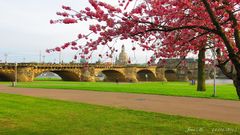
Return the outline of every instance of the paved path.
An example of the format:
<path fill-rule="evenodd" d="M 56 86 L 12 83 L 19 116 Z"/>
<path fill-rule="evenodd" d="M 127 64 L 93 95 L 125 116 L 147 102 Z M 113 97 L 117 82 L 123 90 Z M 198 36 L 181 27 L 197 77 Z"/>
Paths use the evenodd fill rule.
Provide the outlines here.
<path fill-rule="evenodd" d="M 240 124 L 240 101 L 234 101 L 213 99 L 195 98 L 184 97 L 166 96 L 155 95 L 139 94 L 120 93 L 108 92 L 85 91 L 77 90 L 68 90 L 46 89 L 40 89 L 18 88 L 13 88 L 0 85 L 0 92 L 5 93 L 24 95 L 36 97 L 41 97 L 53 99 L 57 99 L 71 101 L 101 105 L 125 108 L 139 110 L 169 114 L 194 117 L 206 119 L 236 123 Z"/>

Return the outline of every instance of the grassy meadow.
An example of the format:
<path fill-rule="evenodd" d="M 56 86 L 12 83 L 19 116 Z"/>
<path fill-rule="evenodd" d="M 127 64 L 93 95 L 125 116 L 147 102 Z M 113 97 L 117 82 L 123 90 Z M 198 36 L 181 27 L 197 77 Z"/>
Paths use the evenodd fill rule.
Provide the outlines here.
<path fill-rule="evenodd" d="M 165 135 L 176 134 L 202 134 L 206 135 L 211 134 L 222 134 L 226 135 L 239 134 L 240 130 L 240 125 L 199 119 L 168 115 L 156 113 L 137 111 L 107 107 L 63 101 L 45 99 L 7 94 L 0 94 L 0 135 L 26 135 L 30 134 L 37 135 L 76 135 L 134 135 L 144 135 L 161 134 Z"/>
<path fill-rule="evenodd" d="M 42 81 L 26 82 L 19 82 L 16 87 L 25 88 L 38 88 L 55 89 L 76 90 L 90 90 L 94 91 L 115 92 L 140 93 L 147 94 L 156 94 L 161 95 L 180 96 L 195 97 L 208 98 L 216 98 L 221 99 L 238 100 L 238 99 L 234 86 L 231 84 L 217 85 L 217 95 L 216 97 L 212 97 L 213 93 L 213 85 L 207 85 L 207 90 L 204 92 L 200 92 L 196 91 L 196 85 L 192 85 L 191 86 L 189 82 L 161 82 L 129 83 L 119 83 L 119 84 L 108 82 L 70 82 L 55 80 L 46 81 L 40 80 Z M 11 84 L 9 83 L 4 83 L 9 85 Z"/>

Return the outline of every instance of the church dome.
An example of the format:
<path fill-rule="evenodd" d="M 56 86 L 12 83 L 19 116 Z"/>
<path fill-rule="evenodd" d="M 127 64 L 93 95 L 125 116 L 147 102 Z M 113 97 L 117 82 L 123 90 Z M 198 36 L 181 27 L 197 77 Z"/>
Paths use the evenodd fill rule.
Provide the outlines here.
<path fill-rule="evenodd" d="M 123 44 L 122 48 L 121 52 L 120 52 L 118 60 L 117 59 L 116 64 L 124 65 L 128 63 L 128 56 L 126 52 L 125 51 L 125 47 Z"/>

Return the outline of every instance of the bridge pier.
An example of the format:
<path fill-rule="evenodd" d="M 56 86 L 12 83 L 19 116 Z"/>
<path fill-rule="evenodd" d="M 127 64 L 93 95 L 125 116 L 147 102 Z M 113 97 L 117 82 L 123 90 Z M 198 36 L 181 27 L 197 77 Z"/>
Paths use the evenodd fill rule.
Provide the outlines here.
<path fill-rule="evenodd" d="M 136 77 L 136 67 L 127 67 L 124 72 L 125 72 L 125 77 L 127 82 L 138 82 L 137 78 Z"/>
<path fill-rule="evenodd" d="M 80 81 L 89 82 L 95 82 L 96 81 L 95 76 L 95 69 L 93 68 L 83 68 L 81 72 L 82 72 L 82 73 Z"/>
<path fill-rule="evenodd" d="M 188 76 L 184 74 L 180 74 L 179 76 L 178 74 L 178 81 L 182 82 L 186 82 L 190 80 L 189 79 Z"/>
<path fill-rule="evenodd" d="M 17 81 L 20 82 L 32 82 L 34 79 L 34 75 L 33 68 L 31 67 L 18 67 L 17 70 Z"/>
<path fill-rule="evenodd" d="M 165 76 L 165 68 L 156 68 L 156 75 L 157 81 L 161 81 L 166 82 L 167 80 Z"/>

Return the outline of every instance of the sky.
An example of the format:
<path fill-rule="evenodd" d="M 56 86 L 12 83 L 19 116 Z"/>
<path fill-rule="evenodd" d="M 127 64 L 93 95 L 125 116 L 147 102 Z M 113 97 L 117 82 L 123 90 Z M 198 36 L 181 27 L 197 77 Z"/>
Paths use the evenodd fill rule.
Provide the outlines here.
<path fill-rule="evenodd" d="M 0 62 L 5 62 L 6 59 L 9 62 L 37 62 L 41 61 L 50 62 L 59 62 L 59 53 L 53 53 L 49 54 L 45 53 L 45 49 L 54 48 L 72 40 L 76 39 L 78 33 L 88 33 L 88 28 L 89 23 L 80 23 L 71 25 L 57 24 L 52 25 L 48 22 L 52 19 L 57 19 L 59 18 L 56 14 L 57 11 L 62 11 L 61 6 L 66 5 L 78 10 L 85 8 L 88 4 L 88 0 L 0 0 L 0 56 Z M 152 54 L 148 52 L 141 52 L 140 49 L 135 52 L 131 51 L 131 47 L 130 42 L 124 42 L 117 42 L 117 46 L 121 47 L 125 43 L 126 49 L 128 50 L 127 52 L 133 63 L 145 63 Z M 69 50 L 66 50 L 61 53 L 61 59 L 65 62 L 69 62 L 73 60 L 75 53 Z M 102 1 L 107 2 L 110 4 L 116 5 L 117 0 L 104 0 Z M 93 57 L 89 62 L 94 62 L 99 59 L 97 57 Z M 100 50 L 94 54 L 97 56 L 102 51 Z M 112 61 L 105 59 L 101 61 Z"/>

